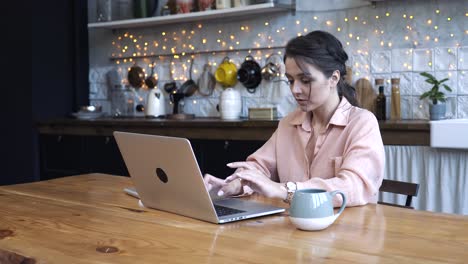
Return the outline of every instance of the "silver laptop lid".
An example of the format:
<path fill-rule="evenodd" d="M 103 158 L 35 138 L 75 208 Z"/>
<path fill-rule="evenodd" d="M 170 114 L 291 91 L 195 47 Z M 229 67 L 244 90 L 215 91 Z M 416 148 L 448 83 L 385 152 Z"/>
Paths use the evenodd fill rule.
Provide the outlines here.
<path fill-rule="evenodd" d="M 114 136 L 136 189 L 143 204 L 147 207 L 158 209 L 215 223 L 219 222 L 208 192 L 204 184 L 200 170 L 188 139 L 182 138 L 167 137 L 115 131 Z"/>

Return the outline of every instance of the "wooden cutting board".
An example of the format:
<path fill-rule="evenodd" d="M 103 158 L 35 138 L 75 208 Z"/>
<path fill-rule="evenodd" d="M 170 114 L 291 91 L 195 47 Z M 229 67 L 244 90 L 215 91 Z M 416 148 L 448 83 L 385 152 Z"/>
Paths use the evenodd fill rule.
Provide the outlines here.
<path fill-rule="evenodd" d="M 355 87 L 356 89 L 356 96 L 359 103 L 361 107 L 366 109 L 374 113 L 375 113 L 375 102 L 377 95 L 375 91 L 373 90 L 372 85 L 370 81 L 364 78 L 361 78 L 356 81 Z"/>

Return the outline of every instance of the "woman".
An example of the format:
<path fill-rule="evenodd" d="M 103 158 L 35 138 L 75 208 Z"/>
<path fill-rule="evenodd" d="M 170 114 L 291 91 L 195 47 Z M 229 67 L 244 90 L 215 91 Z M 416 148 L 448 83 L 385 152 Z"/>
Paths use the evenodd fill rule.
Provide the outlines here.
<path fill-rule="evenodd" d="M 218 195 L 236 195 L 249 194 L 253 191 L 271 198 L 280 198 L 289 204 L 296 189 L 313 188 L 343 191 L 347 198 L 347 206 L 354 206 L 377 202 L 378 192 L 384 173 L 384 149 L 377 120 L 372 113 L 357 106 L 353 88 L 343 81 L 346 70 L 345 63 L 348 57 L 339 40 L 329 33 L 321 31 L 315 31 L 304 36 L 296 37 L 288 42 L 284 57 L 287 77 L 293 94 L 298 104 L 298 109 L 280 120 L 278 127 L 270 139 L 244 162 L 234 162 L 227 165 L 238 170 L 224 181 L 206 173 L 204 179 L 208 189 L 219 188 Z M 337 197 L 334 202 L 335 207 L 341 205 L 341 198 Z"/>

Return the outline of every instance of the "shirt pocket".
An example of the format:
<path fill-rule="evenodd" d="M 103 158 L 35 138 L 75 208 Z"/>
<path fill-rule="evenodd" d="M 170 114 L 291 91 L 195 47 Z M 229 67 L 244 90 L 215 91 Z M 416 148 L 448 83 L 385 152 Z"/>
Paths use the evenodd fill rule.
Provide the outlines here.
<path fill-rule="evenodd" d="M 337 175 L 341 168 L 343 159 L 342 155 L 337 157 L 332 157 L 330 158 L 332 167 L 334 168 L 334 172 L 335 176 Z"/>

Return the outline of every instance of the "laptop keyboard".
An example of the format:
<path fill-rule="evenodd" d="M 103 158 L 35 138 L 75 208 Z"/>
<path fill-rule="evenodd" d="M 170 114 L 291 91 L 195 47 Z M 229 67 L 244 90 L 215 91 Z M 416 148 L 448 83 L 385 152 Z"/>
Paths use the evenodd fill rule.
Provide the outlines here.
<path fill-rule="evenodd" d="M 232 208 L 228 207 L 226 207 L 214 204 L 216 205 L 214 205 L 217 215 L 219 216 L 223 216 L 240 213 L 245 212 L 245 211 Z"/>

